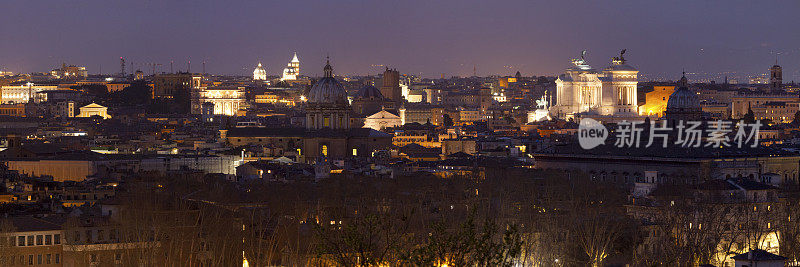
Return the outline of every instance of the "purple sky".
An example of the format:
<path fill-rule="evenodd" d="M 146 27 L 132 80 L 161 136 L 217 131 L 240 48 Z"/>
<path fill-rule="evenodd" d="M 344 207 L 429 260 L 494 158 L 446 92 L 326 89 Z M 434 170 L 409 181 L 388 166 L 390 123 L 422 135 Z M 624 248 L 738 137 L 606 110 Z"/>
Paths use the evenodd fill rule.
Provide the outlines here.
<path fill-rule="evenodd" d="M 736 72 L 746 74 L 764 73 L 774 62 L 776 52 L 780 52 L 780 63 L 784 68 L 784 79 L 800 81 L 800 1 L 705 1 L 531 1 L 414 0 L 392 1 L 139 1 L 47 1 L 5 0 L 0 10 L 0 69 L 17 72 L 48 71 L 63 62 L 86 66 L 91 73 L 97 73 L 101 64 L 103 73 L 118 72 L 120 55 L 134 64 L 127 69 L 151 70 L 144 63 L 163 63 L 162 71 L 169 70 L 169 60 L 174 60 L 176 69 L 186 70 L 186 60 L 191 58 L 193 71 L 200 71 L 203 59 L 209 73 L 250 75 L 255 64 L 261 59 L 269 74 L 277 75 L 289 60 L 293 51 L 297 51 L 304 74 L 321 75 L 325 55 L 329 53 L 336 72 L 340 74 L 376 74 L 384 63 L 403 72 L 432 77 L 471 74 L 475 65 L 479 75 L 499 74 L 509 75 L 518 70 L 525 75 L 559 73 L 585 48 L 589 63 L 597 68 L 605 67 L 621 48 L 627 48 L 626 59 L 644 73 L 653 76 L 677 76 L 684 67 L 687 72 Z"/>

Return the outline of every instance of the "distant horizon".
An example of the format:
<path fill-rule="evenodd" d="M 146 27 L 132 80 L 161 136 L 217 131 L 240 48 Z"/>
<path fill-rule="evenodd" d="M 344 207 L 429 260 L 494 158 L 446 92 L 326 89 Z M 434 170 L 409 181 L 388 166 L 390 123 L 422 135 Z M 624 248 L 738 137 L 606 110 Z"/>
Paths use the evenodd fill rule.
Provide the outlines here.
<path fill-rule="evenodd" d="M 73 66 L 86 67 L 89 75 L 102 75 L 111 76 L 119 74 L 120 67 L 118 64 L 115 72 L 107 72 L 99 73 L 100 69 L 94 70 L 90 67 L 70 62 L 63 62 L 49 69 L 39 71 L 25 72 L 17 72 L 10 70 L 0 69 L 0 71 L 10 71 L 15 74 L 47 73 L 52 70 L 59 68 L 64 64 L 68 66 Z M 639 69 L 640 81 L 676 81 L 681 77 L 681 72 L 666 74 L 660 74 L 664 76 L 659 79 L 651 79 L 653 75 Z M 156 67 L 156 74 L 175 73 L 187 73 L 188 61 L 179 65 L 178 62 L 173 63 L 173 72 L 169 72 L 169 63 L 160 65 Z M 370 66 L 377 68 L 375 73 L 341 73 L 336 70 L 336 62 L 331 58 L 331 64 L 334 68 L 334 72 L 342 76 L 373 76 L 380 75 L 387 65 L 383 64 Z M 748 78 L 758 76 L 769 75 L 768 69 L 760 73 L 742 74 L 732 74 L 727 77 L 733 79 L 736 84 L 748 84 L 750 83 L 737 80 L 743 77 Z M 691 78 L 700 76 L 699 80 L 693 81 L 699 83 L 706 83 L 717 80 L 711 78 L 707 73 L 686 72 L 686 76 Z M 239 76 L 243 77 L 252 76 L 252 71 L 259 62 L 258 60 L 253 66 L 249 73 L 217 73 L 206 71 L 206 74 L 222 76 Z M 153 67 L 131 69 L 131 64 L 126 58 L 126 74 L 132 74 L 139 69 L 146 75 L 152 75 Z M 322 71 L 317 72 L 311 71 L 311 75 L 306 74 L 309 68 L 301 58 L 301 75 L 309 77 L 322 77 Z M 271 68 L 276 70 L 275 74 L 270 73 L 268 65 L 261 61 L 263 68 L 267 70 L 268 77 L 279 77 L 283 68 Z M 528 74 L 520 73 L 525 77 L 541 76 L 556 77 L 564 72 L 559 73 L 552 73 L 540 74 L 532 73 Z M 478 74 L 477 77 L 488 77 L 492 76 L 507 77 L 515 76 L 515 71 L 507 74 L 494 73 L 496 74 Z M 202 73 L 202 62 L 198 63 L 194 61 L 191 73 Z M 461 75 L 444 73 L 446 78 L 456 77 L 473 77 L 472 73 L 465 75 Z M 587 64 L 598 70 L 601 70 L 609 65 L 597 66 L 587 60 Z M 422 76 L 422 78 L 432 79 L 436 79 L 440 78 L 441 74 L 438 76 Z M 411 72 L 399 71 L 404 74 L 417 75 Z M 787 80 L 784 75 L 784 83 L 791 83 L 793 80 Z M 724 79 L 724 73 L 714 73 Z M 206 69 L 210 65 L 206 61 Z M 674 76 L 672 79 L 665 76 Z M 571 63 L 564 68 L 565 71 Z M 302 57 L 298 53 L 298 58 Z M 720 79 L 719 83 L 724 82 Z M 636 67 L 633 63 L 632 66 Z"/>
<path fill-rule="evenodd" d="M 386 66 L 427 78 L 473 75 L 473 68 L 479 76 L 510 75 L 518 71 L 526 75 L 558 75 L 585 49 L 589 64 L 599 69 L 610 64 L 610 59 L 624 49 L 630 64 L 647 76 L 674 80 L 683 71 L 708 74 L 697 78 L 722 80 L 723 76 L 742 77 L 767 73 L 777 58 L 785 81 L 800 80 L 800 35 L 794 34 L 800 24 L 800 1 L 751 2 L 742 0 L 722 1 L 699 1 L 683 0 L 659 3 L 625 0 L 603 3 L 588 0 L 540 3 L 520 0 L 487 1 L 461 0 L 384 2 L 380 1 L 331 1 L 226 3 L 214 1 L 177 2 L 88 0 L 79 2 L 9 0 L 0 21 L 6 37 L 0 43 L 0 70 L 22 73 L 48 71 L 64 63 L 88 67 L 89 73 L 118 73 L 120 56 L 127 58 L 129 72 L 138 69 L 150 73 L 148 64 L 160 62 L 162 71 L 166 71 L 172 59 L 176 70 L 185 69 L 188 59 L 198 71 L 203 61 L 207 62 L 207 72 L 228 75 L 248 75 L 260 60 L 269 74 L 279 74 L 296 50 L 301 61 L 301 74 L 321 75 L 326 55 L 330 55 L 336 72 L 354 75 L 378 74 Z"/>

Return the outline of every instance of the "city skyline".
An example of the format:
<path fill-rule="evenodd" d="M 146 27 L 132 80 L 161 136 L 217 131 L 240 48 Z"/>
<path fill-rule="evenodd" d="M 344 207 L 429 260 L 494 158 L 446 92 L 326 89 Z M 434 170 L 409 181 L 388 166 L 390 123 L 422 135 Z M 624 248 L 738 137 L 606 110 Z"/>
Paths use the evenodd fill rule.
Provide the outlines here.
<path fill-rule="evenodd" d="M 189 5 L 178 3 L 134 2 L 115 3 L 95 2 L 72 3 L 11 1 L 7 8 L 9 14 L 0 20 L 1 25 L 19 25 L 5 28 L 8 38 L 0 43 L 0 54 L 6 60 L 0 64 L 0 69 L 20 73 L 47 71 L 64 63 L 86 66 L 90 74 L 119 72 L 119 56 L 128 59 L 128 72 L 138 69 L 150 73 L 149 63 L 161 63 L 160 71 L 169 71 L 169 62 L 174 61 L 175 70 L 185 70 L 190 59 L 196 73 L 205 60 L 207 73 L 248 75 L 260 60 L 269 75 L 278 75 L 295 50 L 311 76 L 321 76 L 325 56 L 329 54 L 338 74 L 371 75 L 379 73 L 385 66 L 428 78 L 472 75 L 474 69 L 479 76 L 510 75 L 518 71 L 526 75 L 554 75 L 560 73 L 581 50 L 588 50 L 587 62 L 596 68 L 606 67 L 620 49 L 628 49 L 627 57 L 645 76 L 677 79 L 680 72 L 717 73 L 735 72 L 744 75 L 764 74 L 776 59 L 784 68 L 784 81 L 800 80 L 800 37 L 791 34 L 791 26 L 800 24 L 787 5 L 743 2 L 681 2 L 658 5 L 634 2 L 618 2 L 608 5 L 586 2 L 540 4 L 508 1 L 500 3 L 471 2 L 460 6 L 448 1 L 389 3 L 354 2 L 250 3 L 233 6 L 220 3 L 200 2 Z M 788 2 L 788 6 L 797 6 L 797 2 Z"/>

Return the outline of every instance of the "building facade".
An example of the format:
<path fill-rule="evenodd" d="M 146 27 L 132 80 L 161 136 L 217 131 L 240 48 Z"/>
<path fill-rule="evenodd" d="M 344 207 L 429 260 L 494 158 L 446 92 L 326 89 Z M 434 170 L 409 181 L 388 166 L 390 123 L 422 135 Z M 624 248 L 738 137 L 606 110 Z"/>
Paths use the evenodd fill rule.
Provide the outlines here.
<path fill-rule="evenodd" d="M 292 59 L 284 69 L 280 80 L 282 81 L 289 80 L 297 80 L 300 75 L 300 62 L 297 56 L 296 52 L 295 52 Z"/>
<path fill-rule="evenodd" d="M 580 113 L 587 113 L 605 116 L 635 116 L 638 112 L 637 96 L 638 70 L 626 64 L 622 50 L 621 56 L 612 58 L 612 65 L 599 72 L 587 64 L 583 56 L 579 59 L 575 59 L 571 62 L 575 65 L 567 69 L 565 74 L 560 75 L 556 81 L 557 89 L 556 104 L 551 108 L 550 115 L 561 118 L 570 118 Z"/>
<path fill-rule="evenodd" d="M 243 108 L 245 101 L 245 92 L 244 87 L 210 87 L 208 88 L 201 88 L 199 94 L 199 98 L 198 102 L 203 103 L 209 103 L 213 104 L 213 115 L 236 116 L 239 110 Z"/>

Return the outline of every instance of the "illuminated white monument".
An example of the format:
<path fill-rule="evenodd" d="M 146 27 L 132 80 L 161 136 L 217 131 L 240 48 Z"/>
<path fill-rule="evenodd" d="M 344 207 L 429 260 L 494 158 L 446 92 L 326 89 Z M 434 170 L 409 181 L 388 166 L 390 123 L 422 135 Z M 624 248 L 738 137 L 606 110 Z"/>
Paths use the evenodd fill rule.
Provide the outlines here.
<path fill-rule="evenodd" d="M 112 117 L 107 113 L 107 107 L 105 107 L 95 103 L 91 103 L 91 104 L 81 107 L 80 108 L 80 112 L 78 116 L 76 117 L 86 117 L 99 116 L 103 118 L 104 119 L 108 119 Z"/>
<path fill-rule="evenodd" d="M 549 106 L 550 104 L 547 97 L 547 91 L 545 91 L 544 95 L 539 99 L 535 101 L 537 105 L 537 109 L 533 111 L 528 111 L 528 122 L 535 122 L 547 120 L 551 120 L 549 113 Z"/>
<path fill-rule="evenodd" d="M 281 80 L 297 80 L 300 74 L 300 63 L 296 53 L 295 51 L 293 58 L 288 64 L 287 68 L 284 69 L 282 75 Z"/>
<path fill-rule="evenodd" d="M 243 103 L 245 103 L 245 92 L 244 87 L 214 87 L 210 88 L 204 88 L 199 92 L 200 97 L 199 101 L 202 103 L 209 103 L 213 104 L 213 115 L 236 116 L 238 111 L 243 108 Z"/>
<path fill-rule="evenodd" d="M 262 66 L 261 62 L 260 61 L 255 69 L 254 68 L 253 75 L 253 80 L 259 80 L 263 81 L 266 80 L 266 71 Z"/>
<path fill-rule="evenodd" d="M 571 118 L 580 113 L 604 116 L 636 116 L 638 108 L 637 101 L 637 78 L 638 70 L 627 64 L 623 56 L 626 50 L 622 50 L 619 57 L 613 57 L 611 66 L 605 68 L 602 72 L 598 72 L 586 63 L 585 58 L 586 50 L 582 52 L 581 58 L 572 60 L 574 66 L 567 69 L 565 74 L 560 75 L 556 81 L 557 86 L 556 103 L 550 110 L 552 115 L 561 118 Z"/>

